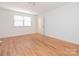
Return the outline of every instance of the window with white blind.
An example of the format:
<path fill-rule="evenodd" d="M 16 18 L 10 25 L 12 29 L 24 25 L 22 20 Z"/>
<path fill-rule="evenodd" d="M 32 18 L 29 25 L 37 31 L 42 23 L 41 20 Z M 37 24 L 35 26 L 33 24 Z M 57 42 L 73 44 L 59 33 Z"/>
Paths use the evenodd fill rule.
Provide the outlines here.
<path fill-rule="evenodd" d="M 14 15 L 14 26 L 32 26 L 31 21 L 31 17 L 23 16 L 18 15 Z"/>

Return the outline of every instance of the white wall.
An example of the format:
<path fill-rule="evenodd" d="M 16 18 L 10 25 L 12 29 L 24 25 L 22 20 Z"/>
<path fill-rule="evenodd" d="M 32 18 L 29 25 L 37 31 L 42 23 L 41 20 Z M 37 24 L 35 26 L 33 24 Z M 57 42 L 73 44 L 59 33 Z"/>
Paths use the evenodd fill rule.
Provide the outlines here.
<path fill-rule="evenodd" d="M 1 9 L 0 7 L 0 38 L 13 36 L 26 34 L 35 33 L 37 32 L 37 17 L 35 15 L 31 15 L 19 12 L 12 11 L 4 9 Z M 32 26 L 30 27 L 15 27 L 14 24 L 14 18 L 13 18 L 15 14 L 16 16 L 16 14 L 20 15 L 31 16 L 32 18 Z"/>
<path fill-rule="evenodd" d="M 59 37 L 64 39 L 64 40 L 72 42 L 77 43 L 79 44 L 79 3 L 70 3 L 70 4 L 62 6 L 63 7 L 56 8 L 56 9 L 49 12 L 45 14 L 45 33 L 46 35 Z"/>

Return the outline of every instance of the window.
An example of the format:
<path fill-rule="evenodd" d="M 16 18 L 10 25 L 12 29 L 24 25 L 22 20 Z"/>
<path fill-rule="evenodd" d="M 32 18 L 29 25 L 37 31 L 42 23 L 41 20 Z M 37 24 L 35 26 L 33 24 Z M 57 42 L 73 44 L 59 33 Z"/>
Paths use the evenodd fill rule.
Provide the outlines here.
<path fill-rule="evenodd" d="M 24 26 L 31 26 L 31 17 L 24 17 Z"/>
<path fill-rule="evenodd" d="M 15 15 L 14 18 L 14 26 L 23 26 L 23 16 Z"/>
<path fill-rule="evenodd" d="M 18 15 L 14 15 L 14 26 L 31 26 L 31 17 L 23 16 Z"/>

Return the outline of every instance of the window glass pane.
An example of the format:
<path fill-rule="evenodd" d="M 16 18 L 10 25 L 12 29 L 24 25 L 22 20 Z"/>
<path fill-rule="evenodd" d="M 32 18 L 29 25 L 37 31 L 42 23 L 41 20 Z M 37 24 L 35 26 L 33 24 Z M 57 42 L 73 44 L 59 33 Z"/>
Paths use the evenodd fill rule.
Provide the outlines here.
<path fill-rule="evenodd" d="M 24 17 L 24 22 L 29 22 L 30 21 L 31 23 L 31 17 Z"/>
<path fill-rule="evenodd" d="M 23 16 L 15 15 L 14 16 L 14 26 L 23 26 Z"/>
<path fill-rule="evenodd" d="M 24 17 L 24 26 L 31 26 L 31 17 Z"/>
<path fill-rule="evenodd" d="M 31 26 L 31 22 L 24 22 L 24 26 Z"/>
<path fill-rule="evenodd" d="M 23 16 L 17 15 L 16 16 L 15 14 L 14 19 L 18 21 L 23 21 Z"/>
<path fill-rule="evenodd" d="M 21 22 L 16 22 L 15 21 L 14 26 L 23 26 L 23 23 Z"/>

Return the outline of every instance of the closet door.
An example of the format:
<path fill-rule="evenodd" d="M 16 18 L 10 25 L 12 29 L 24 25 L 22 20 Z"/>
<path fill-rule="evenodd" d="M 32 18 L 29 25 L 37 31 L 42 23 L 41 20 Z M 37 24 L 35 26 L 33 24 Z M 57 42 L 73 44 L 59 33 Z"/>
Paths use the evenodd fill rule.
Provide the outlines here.
<path fill-rule="evenodd" d="M 44 16 L 38 16 L 38 33 L 44 34 Z"/>

